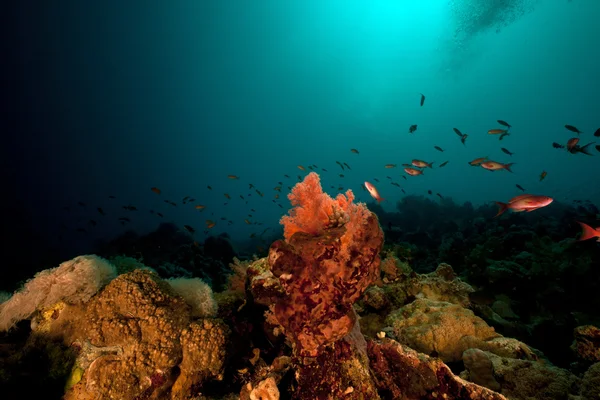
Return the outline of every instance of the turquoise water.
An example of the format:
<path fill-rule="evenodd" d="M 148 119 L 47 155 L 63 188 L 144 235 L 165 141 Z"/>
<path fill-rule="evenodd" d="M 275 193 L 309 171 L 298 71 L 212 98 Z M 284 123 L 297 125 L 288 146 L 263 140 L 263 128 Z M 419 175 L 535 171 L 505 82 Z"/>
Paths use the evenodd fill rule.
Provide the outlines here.
<path fill-rule="evenodd" d="M 161 220 L 194 227 L 196 240 L 225 231 L 237 242 L 270 228 L 274 238 L 280 235 L 279 217 L 288 211 L 287 189 L 307 173 L 296 166 L 316 165 L 325 189 L 333 195 L 350 187 L 361 201 L 373 201 L 361 185 L 367 180 L 377 185 L 384 209 L 391 212 L 405 195 L 427 195 L 428 190 L 460 203 L 469 201 L 476 205 L 508 200 L 521 192 L 514 185 L 519 184 L 529 193 L 550 196 L 563 203 L 586 198 L 598 204 L 600 186 L 596 184 L 600 153 L 592 147 L 592 157 L 551 147 L 553 142 L 564 144 L 575 135 L 564 128 L 567 123 L 583 131 L 581 145 L 597 140 L 592 134 L 600 127 L 600 61 L 597 25 L 600 3 L 594 0 L 552 1 L 412 1 L 202 1 L 153 4 L 142 2 L 65 3 L 15 9 L 13 55 L 9 76 L 13 95 L 6 158 L 7 186 L 23 209 L 15 225 L 28 224 L 68 258 L 90 250 L 97 240 L 108 240 L 130 228 L 141 233 L 153 231 Z M 466 163 L 483 155 L 502 163 L 514 162 L 513 171 L 490 172 Z M 435 164 L 421 176 L 406 176 L 400 165 L 416 158 Z M 511 124 L 510 136 L 500 140 L 486 131 L 499 127 L 498 118 Z M 469 135 L 464 146 L 452 128 Z M 348 163 L 352 171 L 342 170 L 336 161 Z M 206 220 L 216 221 L 215 227 L 206 231 Z M 195 201 L 182 205 L 184 196 L 195 197 Z M 128 217 L 131 223 L 119 224 L 118 217 Z M 279 199 L 275 199 L 276 186 L 283 186 Z M 419 128 L 411 135 L 407 129 L 415 123 Z M 501 152 L 501 146 L 514 153 L 513 157 Z M 198 204 L 207 206 L 202 212 L 193 208 Z M 132 204 L 138 211 L 122 209 Z M 177 208 L 163 201 L 176 201 Z M 421 92 L 427 97 L 421 107 Z"/>

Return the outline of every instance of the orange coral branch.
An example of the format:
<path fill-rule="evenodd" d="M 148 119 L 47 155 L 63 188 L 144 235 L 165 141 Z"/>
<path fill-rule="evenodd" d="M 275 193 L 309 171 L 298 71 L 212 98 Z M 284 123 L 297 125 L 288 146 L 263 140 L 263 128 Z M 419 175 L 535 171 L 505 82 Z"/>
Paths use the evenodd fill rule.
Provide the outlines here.
<path fill-rule="evenodd" d="M 318 173 L 312 172 L 305 177 L 304 181 L 296 183 L 288 197 L 293 207 L 287 215 L 282 217 L 280 222 L 284 227 L 284 236 L 286 241 L 290 240 L 294 233 L 301 232 L 317 235 L 323 232 L 330 222 L 334 212 L 343 213 L 346 218 L 346 227 L 347 231 L 346 238 L 348 242 L 352 240 L 354 235 L 358 234 L 362 226 L 370 213 L 364 204 L 353 204 L 354 194 L 350 189 L 344 194 L 338 194 L 334 200 L 328 194 L 323 192 Z"/>
<path fill-rule="evenodd" d="M 323 191 L 320 182 L 320 176 L 314 172 L 312 172 L 305 177 L 304 181 L 295 185 L 288 197 L 293 207 L 290 211 L 288 215 L 282 217 L 280 222 L 284 227 L 284 236 L 287 242 L 295 232 L 303 232 L 315 235 L 320 233 L 325 227 L 329 221 L 329 216 L 335 201 Z"/>

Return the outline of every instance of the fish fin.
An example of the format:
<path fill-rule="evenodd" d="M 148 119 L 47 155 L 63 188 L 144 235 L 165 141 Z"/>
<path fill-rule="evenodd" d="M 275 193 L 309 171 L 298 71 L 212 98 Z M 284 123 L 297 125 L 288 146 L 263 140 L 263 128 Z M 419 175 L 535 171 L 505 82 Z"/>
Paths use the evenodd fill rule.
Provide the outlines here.
<path fill-rule="evenodd" d="M 509 163 L 504 165 L 504 169 L 505 169 L 510 172 L 512 173 L 513 171 L 511 170 L 511 166 L 515 164 L 516 163 Z"/>
<path fill-rule="evenodd" d="M 499 216 L 505 212 L 509 207 L 509 204 L 500 202 L 495 202 L 498 206 L 499 208 L 498 212 L 494 218 L 498 217 Z"/>
<path fill-rule="evenodd" d="M 577 241 L 582 241 L 590 239 L 596 237 L 598 237 L 600 242 L 600 232 L 599 232 L 590 226 L 584 223 L 577 221 L 576 221 L 581 227 L 582 228 L 582 232 L 580 237 Z"/>
<path fill-rule="evenodd" d="M 591 155 L 590 156 L 593 154 L 588 153 L 586 148 L 591 145 L 595 143 L 596 142 L 592 142 L 580 148 L 579 151 L 587 155 Z"/>
<path fill-rule="evenodd" d="M 377 200 L 378 204 L 379 204 L 383 201 L 385 201 L 385 199 L 381 197 L 380 196 Z"/>
<path fill-rule="evenodd" d="M 513 203 L 519 200 L 520 200 L 531 197 L 533 196 L 530 194 L 523 194 L 513 197 L 509 202 L 509 203 Z"/>

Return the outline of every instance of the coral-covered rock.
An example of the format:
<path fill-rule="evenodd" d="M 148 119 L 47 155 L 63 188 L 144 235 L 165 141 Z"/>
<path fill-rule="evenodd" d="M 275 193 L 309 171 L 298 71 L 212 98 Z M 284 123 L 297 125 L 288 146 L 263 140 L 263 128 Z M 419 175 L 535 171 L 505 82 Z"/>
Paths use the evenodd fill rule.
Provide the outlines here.
<path fill-rule="evenodd" d="M 582 379 L 581 383 L 581 387 L 580 394 L 583 399 L 596 399 L 600 398 L 600 362 L 594 364 L 587 370 Z"/>
<path fill-rule="evenodd" d="M 503 297 L 493 302 L 491 306 L 491 309 L 504 320 L 518 320 L 519 316 L 513 311 L 511 306 L 510 301 L 506 296 L 501 296 Z"/>
<path fill-rule="evenodd" d="M 229 336 L 229 329 L 222 321 L 205 319 L 191 324 L 181 332 L 181 342 L 183 357 L 179 365 L 180 373 L 172 387 L 172 399 L 188 399 L 194 394 L 192 389 L 198 389 L 199 384 L 210 379 L 222 380 L 227 345 L 226 341 Z"/>
<path fill-rule="evenodd" d="M 284 290 L 280 283 L 280 279 L 274 276 L 270 268 L 267 258 L 262 258 L 251 263 L 247 270 L 247 274 L 249 281 L 249 288 L 254 302 L 261 305 L 268 306 L 273 304 L 284 295 Z"/>
<path fill-rule="evenodd" d="M 374 375 L 380 397 L 387 400 L 431 399 L 462 400 L 466 399 L 489 400 L 507 400 L 504 396 L 489 389 L 464 380 L 454 375 L 448 367 L 439 359 L 434 359 L 403 346 L 397 342 L 390 339 L 385 339 L 381 341 L 368 341 L 368 354 L 370 361 L 370 367 Z"/>
<path fill-rule="evenodd" d="M 551 400 L 572 398 L 570 396 L 577 395 L 579 391 L 579 379 L 568 371 L 554 366 L 548 363 L 541 361 L 520 360 L 511 358 L 501 357 L 491 353 L 486 352 L 493 365 L 494 376 L 496 380 L 502 388 L 500 392 L 508 398 L 516 400 L 527 400 L 531 399 L 542 400 Z"/>
<path fill-rule="evenodd" d="M 269 263 L 274 276 L 278 277 L 286 294 L 277 300 L 275 308 L 275 315 L 302 356 L 316 356 L 321 347 L 339 340 L 351 330 L 356 321 L 351 306 L 362 294 L 367 287 L 379 278 L 379 255 L 383 242 L 383 234 L 376 216 L 369 212 L 364 221 L 358 223 L 360 227 L 349 239 L 346 225 L 327 229 L 317 236 L 297 231 L 288 242 L 276 241 L 270 246 Z"/>
<path fill-rule="evenodd" d="M 278 400 L 280 396 L 280 392 L 278 386 L 284 374 L 288 371 L 291 366 L 291 358 L 287 356 L 280 356 L 274 359 L 270 366 L 267 366 L 261 358 L 257 350 L 255 360 L 250 362 L 255 366 L 253 376 L 247 378 L 248 382 L 243 386 L 239 395 L 239 400 Z"/>
<path fill-rule="evenodd" d="M 494 377 L 493 365 L 489 357 L 484 351 L 477 349 L 468 349 L 463 354 L 463 362 L 466 369 L 466 373 L 461 375 L 461 377 L 472 382 L 490 389 L 497 392 L 500 391 L 501 387 Z"/>
<path fill-rule="evenodd" d="M 488 281 L 490 284 L 501 285 L 507 285 L 517 279 L 523 279 L 526 275 L 523 267 L 519 264 L 515 262 L 503 260 L 499 260 L 495 261 L 491 260 L 486 269 Z"/>
<path fill-rule="evenodd" d="M 417 274 L 413 272 L 403 274 L 400 279 L 384 287 L 385 292 L 391 300 L 392 304 L 399 306 L 404 305 L 405 300 L 417 298 L 425 298 L 437 301 L 444 301 L 460 305 L 466 307 L 470 304 L 469 293 L 474 291 L 472 287 L 458 278 L 449 264 L 441 263 L 435 271 L 427 274 Z"/>
<path fill-rule="evenodd" d="M 269 377 L 259 382 L 257 386 L 251 389 L 248 396 L 250 400 L 279 400 L 280 394 L 274 377 Z"/>
<path fill-rule="evenodd" d="M 535 361 L 540 359 L 540 352 L 513 338 L 499 336 L 488 340 L 481 344 L 480 350 L 488 351 L 502 357 L 507 357 L 516 359 L 529 360 Z"/>
<path fill-rule="evenodd" d="M 367 351 L 367 344 L 361 333 L 358 321 L 353 327 L 350 333 L 341 340 L 337 341 L 334 346 L 325 346 L 317 357 L 296 357 L 295 362 L 297 386 L 292 398 L 300 400 L 329 399 L 359 400 L 366 399 L 375 400 L 379 399 L 374 381 L 369 369 L 369 361 Z"/>
<path fill-rule="evenodd" d="M 73 387 L 66 395 L 66 399 L 90 399 L 98 397 L 117 397 L 134 399 L 140 395 L 155 399 L 164 394 L 174 369 L 180 362 L 182 349 L 179 339 L 180 332 L 189 324 L 189 308 L 181 298 L 175 296 L 170 286 L 151 273 L 140 270 L 120 276 L 111 282 L 100 294 L 87 304 L 85 317 L 81 324 L 81 330 L 76 330 L 75 335 L 91 344 L 90 351 L 81 352 L 89 360 L 94 359 L 87 365 L 82 365 L 85 371 L 82 381 Z"/>
<path fill-rule="evenodd" d="M 61 337 L 65 343 L 73 345 L 79 350 L 72 376 L 71 387 L 65 392 L 65 398 L 82 400 L 101 398 L 155 399 L 169 398 L 178 399 L 189 398 L 191 387 L 199 388 L 205 379 L 220 379 L 225 357 L 225 345 L 228 329 L 218 320 L 201 320 L 190 325 L 190 308 L 181 297 L 177 296 L 170 285 L 148 271 L 137 270 L 116 278 L 102 291 L 83 306 L 64 308 L 47 330 L 50 337 Z"/>
<path fill-rule="evenodd" d="M 385 308 L 390 304 L 387 298 L 383 289 L 379 287 L 375 286 L 370 286 L 366 291 L 363 297 L 364 304 L 375 310 L 381 310 Z"/>
<path fill-rule="evenodd" d="M 481 348 L 485 341 L 501 336 L 493 328 L 488 326 L 482 319 L 474 315 L 472 311 L 452 303 L 422 299 L 417 299 L 412 303 L 390 314 L 387 320 L 388 324 L 393 327 L 395 336 L 402 343 L 420 352 L 430 355 L 435 355 L 448 362 L 461 360 L 463 352 L 470 348 Z"/>
<path fill-rule="evenodd" d="M 515 339 L 503 337 L 499 334 L 482 319 L 474 315 L 472 311 L 455 304 L 434 301 L 426 299 L 418 299 L 411 303 L 390 314 L 385 322 L 393 328 L 393 335 L 399 342 L 425 354 L 437 356 L 446 362 L 456 362 L 462 359 L 463 352 L 471 348 L 475 348 L 491 352 L 501 356 L 529 360 L 538 360 L 536 352 L 523 343 Z"/>
<path fill-rule="evenodd" d="M 574 333 L 574 341 L 571 347 L 577 358 L 583 361 L 592 363 L 600 361 L 600 329 L 592 325 L 586 325 L 575 328 Z"/>
<path fill-rule="evenodd" d="M 391 249 L 383 252 L 385 255 L 381 262 L 380 268 L 384 278 L 384 282 L 394 281 L 402 274 L 408 274 L 412 272 L 412 270 L 409 265 L 407 261 L 402 261 L 397 257 L 392 254 L 394 253 Z"/>

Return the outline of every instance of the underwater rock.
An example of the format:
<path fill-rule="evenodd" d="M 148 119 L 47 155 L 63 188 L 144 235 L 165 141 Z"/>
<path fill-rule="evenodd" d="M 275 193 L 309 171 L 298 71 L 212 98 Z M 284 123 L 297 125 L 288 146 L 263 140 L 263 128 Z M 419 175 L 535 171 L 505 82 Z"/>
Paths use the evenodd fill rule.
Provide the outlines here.
<path fill-rule="evenodd" d="M 600 398 L 600 362 L 592 365 L 586 372 L 583 376 L 581 383 L 581 389 L 580 394 L 583 399 L 596 399 Z"/>
<path fill-rule="evenodd" d="M 189 398 L 192 388 L 197 391 L 205 380 L 222 378 L 228 328 L 219 320 L 200 320 L 191 323 L 190 308 L 181 297 L 177 296 L 169 284 L 150 271 L 137 270 L 116 278 L 85 305 L 63 307 L 54 313 L 50 326 L 45 320 L 37 321 L 36 329 L 42 329 L 48 337 L 62 340 L 65 344 L 73 346 L 78 352 L 70 381 L 70 386 L 64 395 L 65 400 L 76 399 L 80 400 L 102 398 L 155 399 L 168 397 L 175 399 Z"/>
<path fill-rule="evenodd" d="M 227 339 L 230 333 L 228 327 L 220 320 L 203 319 L 191 324 L 181 332 L 182 359 L 179 365 L 180 374 L 176 379 L 171 390 L 171 398 L 185 400 L 193 396 L 201 383 L 211 379 L 222 381 L 224 370 L 224 363 L 226 355 Z"/>
<path fill-rule="evenodd" d="M 512 358 L 501 357 L 490 352 L 486 352 L 493 365 L 494 377 L 501 387 L 501 393 L 512 400 L 547 400 L 566 399 L 578 394 L 580 379 L 566 370 L 556 367 L 549 363 L 542 361 L 521 360 Z"/>
<path fill-rule="evenodd" d="M 417 299 L 412 303 L 391 313 L 386 320 L 387 324 L 392 326 L 396 338 L 402 343 L 420 352 L 438 357 L 447 362 L 456 362 L 462 359 L 463 352 L 471 348 L 486 350 L 503 356 L 536 360 L 538 357 L 535 352 L 526 345 L 514 339 L 503 337 L 499 334 L 482 319 L 474 315 L 472 311 L 452 303 L 423 299 Z"/>
<path fill-rule="evenodd" d="M 393 327 L 395 336 L 402 343 L 422 353 L 439 357 L 446 362 L 453 362 L 461 360 L 463 352 L 470 348 L 480 348 L 484 346 L 484 341 L 500 336 L 480 318 L 475 316 L 473 312 L 458 305 L 446 302 L 423 299 L 418 299 L 411 303 L 388 315 L 387 323 Z"/>
<path fill-rule="evenodd" d="M 43 308 L 51 307 L 61 301 L 68 304 L 81 304 L 86 302 L 115 277 L 115 267 L 106 260 L 95 255 L 86 255 L 76 257 L 62 263 L 57 267 L 44 270 L 39 272 L 7 300 L 0 304 L 0 332 L 8 331 L 19 321 L 30 318 L 36 312 Z"/>
<path fill-rule="evenodd" d="M 574 340 L 571 349 L 575 354 L 577 358 L 585 362 L 594 363 L 600 361 L 600 329 L 592 325 L 585 325 L 575 328 L 574 333 Z"/>
<path fill-rule="evenodd" d="M 469 293 L 474 291 L 472 286 L 458 278 L 451 266 L 445 263 L 441 263 L 434 272 L 426 274 L 418 274 L 414 272 L 404 273 L 395 281 L 383 287 L 386 292 L 392 299 L 400 299 L 406 301 L 407 299 L 422 298 L 438 301 L 445 301 L 466 307 L 470 304 Z M 392 303 L 397 306 L 405 305 L 405 302 L 400 303 L 393 301 Z"/>
<path fill-rule="evenodd" d="M 390 284 L 384 286 L 384 290 L 394 306 L 402 306 L 409 300 L 416 298 L 425 298 L 437 301 L 444 301 L 460 305 L 465 307 L 470 305 L 469 294 L 475 290 L 468 284 L 459 279 L 454 272 L 451 266 L 445 263 L 440 263 L 435 271 L 427 274 L 417 274 L 413 272 L 403 273 L 394 281 Z M 385 264 L 389 264 L 388 257 L 384 261 Z"/>
<path fill-rule="evenodd" d="M 257 348 L 255 354 L 259 357 L 253 362 L 256 367 L 252 377 L 247 378 L 248 382 L 242 388 L 238 398 L 235 400 L 277 400 L 281 397 L 278 385 L 283 377 L 291 367 L 291 359 L 287 356 L 280 356 L 274 359 L 271 365 L 267 365 L 260 357 L 260 352 Z"/>
<path fill-rule="evenodd" d="M 466 369 L 465 374 L 461 373 L 460 377 L 467 380 L 490 389 L 497 392 L 501 390 L 501 386 L 496 380 L 494 376 L 493 365 L 490 359 L 486 353 L 479 349 L 468 349 L 462 354 L 462 359 Z"/>
<path fill-rule="evenodd" d="M 389 306 L 389 302 L 387 297 L 385 296 L 385 292 L 382 288 L 375 286 L 370 286 L 365 292 L 362 299 L 365 305 L 375 310 L 381 310 Z"/>
<path fill-rule="evenodd" d="M 503 260 L 495 261 L 490 260 L 487 269 L 487 276 L 490 284 L 506 286 L 510 286 L 515 280 L 524 279 L 526 273 L 522 266 L 516 262 Z"/>
<path fill-rule="evenodd" d="M 67 378 L 71 372 L 77 356 L 76 349 L 67 345 L 61 340 L 44 333 L 33 332 L 28 336 L 17 335 L 19 340 L 14 343 L 5 343 L 6 336 L 0 336 L 0 398 L 5 399 L 51 399 L 60 398 L 64 392 L 65 384 L 69 384 Z M 27 334 L 26 326 L 16 328 L 23 329 Z"/>
<path fill-rule="evenodd" d="M 391 254 L 394 251 L 389 251 L 385 258 L 381 261 L 380 268 L 384 276 L 384 282 L 388 283 L 387 282 L 396 280 L 400 274 L 410 273 L 412 270 L 406 261 L 402 261 L 397 257 Z"/>
<path fill-rule="evenodd" d="M 481 349 L 502 357 L 535 361 L 542 359 L 542 353 L 537 350 L 530 347 L 524 343 L 512 338 L 500 336 L 487 341 L 482 345 Z"/>
<path fill-rule="evenodd" d="M 276 300 L 274 313 L 279 323 L 284 327 L 286 335 L 295 346 L 295 351 L 303 356 L 317 356 L 322 347 L 335 342 L 345 336 L 354 327 L 355 315 L 352 306 L 369 286 L 378 279 L 380 261 L 379 256 L 383 243 L 383 232 L 375 215 L 367 211 L 364 219 L 353 223 L 349 222 L 339 227 L 324 229 L 319 236 L 298 231 L 287 241 L 276 241 L 270 246 L 268 259 L 273 275 L 278 278 L 285 292 Z"/>
<path fill-rule="evenodd" d="M 350 332 L 342 339 L 336 342 L 334 346 L 325 346 L 317 357 L 296 357 L 294 363 L 296 380 L 298 385 L 292 396 L 292 399 L 310 400 L 315 399 L 344 399 L 353 400 L 370 399 L 375 400 L 380 399 L 369 366 L 369 358 L 367 352 L 367 344 L 361 332 L 358 320 Z"/>
<path fill-rule="evenodd" d="M 510 303 L 510 299 L 506 296 L 502 296 L 501 298 L 497 300 L 492 303 L 491 308 L 495 313 L 505 320 L 518 320 L 519 316 L 512 310 Z"/>
<path fill-rule="evenodd" d="M 370 361 L 370 366 L 382 399 L 406 400 L 411 399 L 437 399 L 456 400 L 460 399 L 495 400 L 507 400 L 504 396 L 489 389 L 467 381 L 455 375 L 451 371 L 441 360 L 428 357 L 404 346 L 391 339 L 384 339 L 380 341 L 368 341 L 368 354 Z"/>
<path fill-rule="evenodd" d="M 499 315 L 490 307 L 488 305 L 472 304 L 470 308 L 479 316 L 483 318 L 486 322 L 495 328 L 501 328 L 505 332 L 513 332 L 518 331 L 519 327 L 516 322 L 508 321 L 503 318 Z"/>
<path fill-rule="evenodd" d="M 253 388 L 250 386 L 251 389 L 248 395 L 248 400 L 279 400 L 280 396 L 276 381 L 273 377 L 269 377 L 259 382 L 257 386 Z"/>
<path fill-rule="evenodd" d="M 270 268 L 267 258 L 262 258 L 255 261 L 247 268 L 247 274 L 249 281 L 249 290 L 255 303 L 265 306 L 269 306 L 275 303 L 278 299 L 284 295 L 284 290 L 280 283 L 280 279 L 274 276 Z"/>

